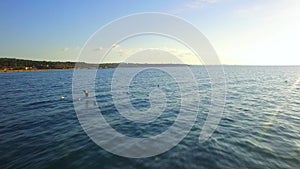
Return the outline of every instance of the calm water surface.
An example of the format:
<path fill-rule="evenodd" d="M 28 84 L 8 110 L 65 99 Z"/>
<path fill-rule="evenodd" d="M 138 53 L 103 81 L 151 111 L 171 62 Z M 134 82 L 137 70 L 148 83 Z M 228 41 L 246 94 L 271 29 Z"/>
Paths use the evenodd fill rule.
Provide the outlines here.
<path fill-rule="evenodd" d="M 203 68 L 192 68 L 198 83 L 201 105 L 197 121 L 191 131 L 176 147 L 165 153 L 154 157 L 139 159 L 133 159 L 116 156 L 103 150 L 94 143 L 85 133 L 79 123 L 73 106 L 72 95 L 72 79 L 73 71 L 18 73 L 0 74 L 0 168 L 105 168 L 109 169 L 118 168 L 170 168 L 174 169 L 229 168 L 300 168 L 300 67 L 257 67 L 225 66 L 227 85 L 227 97 L 224 115 L 217 129 L 210 140 L 203 143 L 197 141 L 208 112 L 210 95 L 209 79 Z M 174 79 L 167 74 L 155 69 L 149 69 L 137 75 L 130 84 L 130 97 L 132 105 L 137 109 L 142 111 L 151 107 L 148 98 L 149 92 L 159 84 L 161 89 L 166 92 L 167 102 L 167 107 L 163 114 L 154 123 L 141 125 L 132 122 L 119 115 L 112 101 L 110 84 L 114 69 L 98 70 L 96 81 L 96 94 L 98 105 L 106 119 L 117 131 L 132 137 L 144 137 L 156 135 L 168 129 L 173 123 L 179 111 L 180 95 L 179 87 Z M 66 96 L 63 101 L 60 96 Z"/>

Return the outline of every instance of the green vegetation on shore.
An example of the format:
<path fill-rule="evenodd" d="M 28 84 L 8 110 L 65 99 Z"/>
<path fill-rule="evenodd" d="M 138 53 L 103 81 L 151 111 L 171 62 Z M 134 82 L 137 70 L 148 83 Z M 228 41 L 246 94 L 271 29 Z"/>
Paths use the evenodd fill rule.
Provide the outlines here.
<path fill-rule="evenodd" d="M 42 61 L 37 61 L 20 59 L 10 58 L 0 58 L 0 73 L 9 72 L 26 72 L 45 71 L 69 69 L 73 69 L 77 63 L 76 69 L 77 68 L 84 69 L 88 69 L 92 68 L 93 69 L 97 68 L 102 69 L 109 68 L 124 67 L 122 68 L 135 67 L 154 67 L 183 66 L 187 66 L 184 64 L 151 64 L 143 63 L 145 64 L 135 63 L 108 63 L 96 64 L 92 64 L 81 62 L 78 63 L 74 62 L 64 62 Z"/>
<path fill-rule="evenodd" d="M 0 58 L 0 70 L 4 71 L 15 70 L 32 70 L 51 69 L 71 69 L 75 67 L 76 62 L 61 62 L 43 61 L 39 61 L 27 60 L 11 58 Z M 97 67 L 102 68 L 111 68 L 116 67 L 119 65 L 116 63 L 109 63 L 105 64 L 101 64 Z M 94 67 L 95 65 L 96 64 L 79 63 L 80 65 L 80 67 L 85 68 Z"/>
<path fill-rule="evenodd" d="M 68 69 L 73 68 L 75 64 L 72 62 L 57 62 L 41 61 L 25 60 L 21 59 L 9 58 L 0 58 L 0 67 L 3 71 L 4 69 L 11 70 L 22 70 L 27 69 L 25 70 L 34 69 Z"/>

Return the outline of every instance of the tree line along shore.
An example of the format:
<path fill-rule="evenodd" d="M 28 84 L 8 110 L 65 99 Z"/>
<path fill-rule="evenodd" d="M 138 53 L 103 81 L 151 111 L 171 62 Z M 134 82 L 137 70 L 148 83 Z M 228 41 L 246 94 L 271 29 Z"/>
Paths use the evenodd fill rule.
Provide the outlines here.
<path fill-rule="evenodd" d="M 8 58 L 0 58 L 0 72 L 4 73 L 7 72 L 29 72 L 42 71 L 61 70 L 68 69 L 72 69 L 76 66 L 74 65 L 79 63 L 81 68 L 88 68 L 97 66 L 94 64 L 89 64 L 81 62 L 82 63 L 70 62 L 42 61 L 26 60 L 22 59 Z M 99 69 L 100 68 L 113 68 L 118 66 L 118 64 L 116 63 L 106 63 L 108 64 L 103 64 L 97 65 Z"/>
<path fill-rule="evenodd" d="M 78 68 L 79 67 L 82 69 L 92 69 L 96 68 L 101 69 L 111 68 L 122 67 L 151 67 L 180 66 L 187 66 L 184 64 L 150 64 L 144 63 L 146 64 L 134 63 L 111 63 L 93 64 L 81 62 L 66 62 L 44 61 L 37 61 L 20 59 L 10 58 L 0 58 L 0 73 L 17 72 L 30 72 L 49 71 L 73 69 L 74 70 L 76 63 Z"/>

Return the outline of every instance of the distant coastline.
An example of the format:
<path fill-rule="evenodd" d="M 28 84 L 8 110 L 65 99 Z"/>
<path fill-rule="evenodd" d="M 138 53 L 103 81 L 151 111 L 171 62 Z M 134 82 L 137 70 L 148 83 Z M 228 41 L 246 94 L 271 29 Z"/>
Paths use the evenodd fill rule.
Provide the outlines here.
<path fill-rule="evenodd" d="M 142 67 L 165 67 L 184 66 L 188 66 L 190 65 L 182 64 L 152 64 L 144 63 L 146 64 L 136 63 L 111 63 L 93 64 L 81 62 L 78 63 L 74 62 L 63 62 L 41 61 L 37 61 L 20 59 L 10 58 L 0 58 L 0 73 L 8 73 L 29 72 L 40 72 L 51 71 L 70 70 L 74 69 L 76 64 L 78 65 L 75 67 L 80 67 L 80 69 L 100 69 L 115 68 L 119 67 L 121 68 Z"/>
<path fill-rule="evenodd" d="M 27 70 L 23 69 L 11 70 L 0 70 L 0 74 L 5 73 L 16 73 L 31 72 L 45 72 L 58 71 L 69 70 L 73 70 L 73 68 L 69 68 L 71 69 L 33 69 Z"/>
<path fill-rule="evenodd" d="M 197 66 L 221 66 L 219 65 L 198 65 L 176 64 L 162 64 L 140 63 L 108 63 L 96 64 L 81 62 L 72 62 L 66 61 L 68 62 L 46 61 L 38 61 L 21 59 L 11 58 L 0 58 L 0 73 L 6 73 L 29 72 L 38 72 L 53 71 L 70 70 L 74 69 L 75 65 L 76 65 L 77 70 L 78 68 L 83 69 L 95 69 L 120 68 L 145 67 L 161 67 L 192 66 L 190 67 Z M 300 65 L 220 65 L 225 67 L 227 66 L 242 67 L 246 66 L 251 67 L 287 67 L 300 67 Z"/>

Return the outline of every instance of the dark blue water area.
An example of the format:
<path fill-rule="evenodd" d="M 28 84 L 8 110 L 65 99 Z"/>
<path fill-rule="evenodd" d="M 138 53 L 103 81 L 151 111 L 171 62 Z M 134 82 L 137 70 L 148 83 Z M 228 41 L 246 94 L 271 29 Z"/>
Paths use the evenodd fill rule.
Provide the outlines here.
<path fill-rule="evenodd" d="M 163 112 L 154 122 L 146 123 L 140 123 L 129 120 L 122 116 L 119 112 L 114 105 L 114 101 L 110 92 L 111 88 L 110 83 L 114 70 L 112 69 L 110 73 L 98 73 L 96 84 L 104 84 L 97 88 L 96 89 L 96 95 L 99 107 L 102 113 L 111 126 L 119 132 L 128 136 L 141 138 L 145 137 L 154 136 L 159 134 L 168 129 L 174 122 L 180 110 L 180 91 L 179 87 L 174 79 L 168 74 L 160 70 L 152 68 L 139 72 L 132 80 L 129 86 L 128 91 L 123 91 L 128 93 L 130 98 L 130 102 L 134 108 L 140 111 L 145 111 L 151 107 L 150 98 L 149 100 L 150 91 L 154 90 L 158 88 L 162 90 L 166 95 L 166 108 Z M 102 79 L 110 79 L 103 83 Z"/>
<path fill-rule="evenodd" d="M 79 122 L 73 105 L 72 92 L 72 83 L 73 71 L 33 72 L 0 74 L 0 168 L 113 168 L 170 168 L 174 169 L 211 168 L 299 168 L 300 162 L 300 67 L 226 66 L 224 67 L 227 86 L 226 103 L 223 116 L 217 128 L 210 139 L 200 144 L 198 138 L 207 116 L 210 105 L 211 89 L 209 77 L 204 67 L 191 67 L 198 84 L 198 89 L 200 105 L 197 120 L 187 136 L 180 143 L 170 150 L 164 153 L 153 157 L 136 159 L 121 157 L 107 152 L 92 141 L 83 130 Z M 167 105 L 161 116 L 154 121 L 146 124 L 131 121 L 122 116 L 115 107 L 111 91 L 111 82 L 115 69 L 99 69 L 95 80 L 97 105 L 107 121 L 116 131 L 131 137 L 145 137 L 154 136 L 169 129 L 178 115 L 180 108 L 180 88 L 173 77 L 155 68 L 145 70 L 136 75 L 132 80 L 129 87 L 130 100 L 133 107 L 141 111 L 151 108 L 149 97 L 151 91 L 158 88 L 165 93 Z M 196 96 L 192 94 L 187 95 L 192 98 Z M 125 71 L 132 68 L 121 68 Z M 180 67 L 175 69 L 180 72 Z"/>

